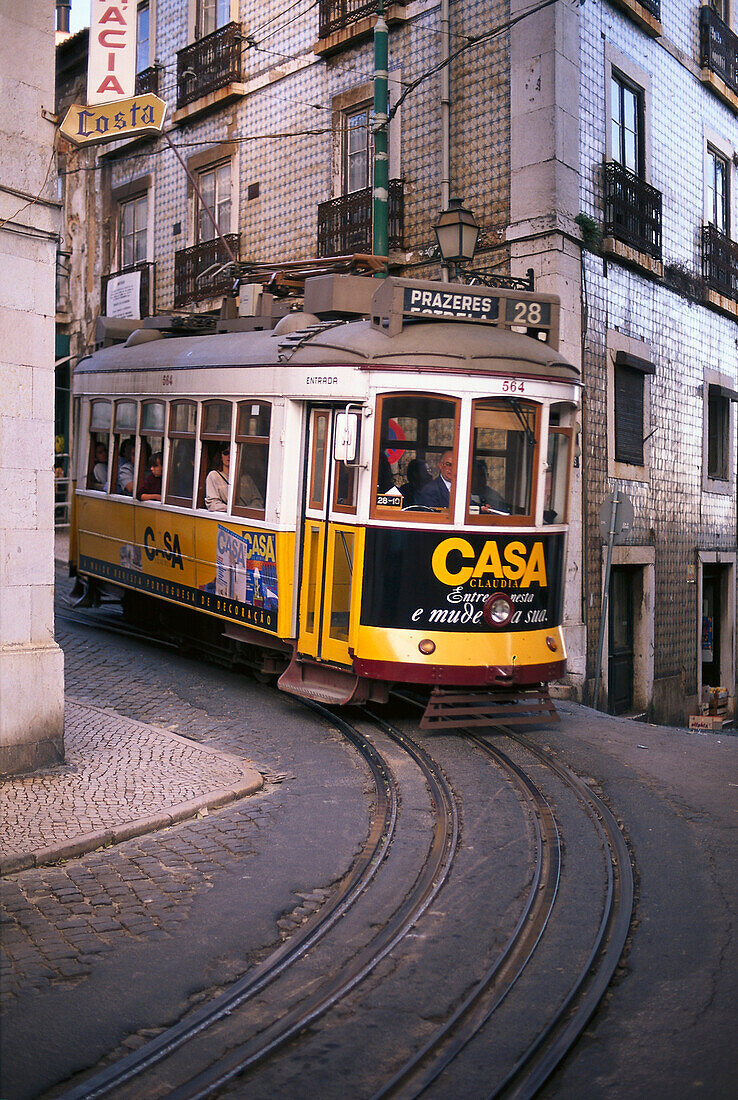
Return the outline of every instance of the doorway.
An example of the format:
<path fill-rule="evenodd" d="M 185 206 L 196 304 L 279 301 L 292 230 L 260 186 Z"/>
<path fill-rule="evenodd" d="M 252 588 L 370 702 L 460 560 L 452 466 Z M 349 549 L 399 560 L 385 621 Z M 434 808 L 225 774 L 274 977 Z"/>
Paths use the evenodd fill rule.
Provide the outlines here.
<path fill-rule="evenodd" d="M 608 708 L 610 713 L 617 715 L 632 711 L 634 699 L 634 650 L 635 628 L 635 587 L 637 568 L 625 566 L 613 566 L 610 581 L 610 599 L 608 662 Z"/>

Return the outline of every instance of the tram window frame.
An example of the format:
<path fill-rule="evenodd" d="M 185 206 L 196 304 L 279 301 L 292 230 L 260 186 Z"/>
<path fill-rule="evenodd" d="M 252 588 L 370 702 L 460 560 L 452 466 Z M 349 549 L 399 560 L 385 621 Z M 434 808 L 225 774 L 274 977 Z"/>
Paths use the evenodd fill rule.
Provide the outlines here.
<path fill-rule="evenodd" d="M 146 400 L 141 403 L 139 435 L 138 466 L 137 475 L 135 480 L 136 490 L 136 499 L 138 499 L 142 485 L 147 473 L 152 455 L 158 452 L 164 453 L 164 445 L 166 437 L 167 415 L 167 402 L 158 400 Z M 155 407 L 161 407 L 163 414 L 161 428 L 147 426 L 147 411 Z M 151 442 L 158 439 L 158 444 Z"/>
<path fill-rule="evenodd" d="M 465 501 L 466 522 L 473 525 L 524 527 L 535 526 L 540 460 L 541 404 L 500 394 L 472 400 L 469 448 L 469 470 Z M 506 504 L 509 491 L 507 470 L 509 446 L 507 441 L 504 449 L 477 446 L 477 413 L 498 411 L 492 405 L 497 405 L 500 411 L 515 417 L 513 401 L 534 412 L 534 421 L 531 429 L 534 436 L 533 452 L 531 456 L 528 481 L 529 489 L 528 511 L 524 512 L 505 512 L 496 510 L 488 513 L 472 512 L 473 472 L 482 452 L 488 457 L 504 459 L 505 492 L 503 496 Z M 485 462 L 485 475 L 489 478 L 489 470 Z M 521 423 L 520 434 L 525 434 Z M 493 491 L 499 494 L 499 490 L 492 486 Z M 523 446 L 530 446 L 524 439 Z"/>
<path fill-rule="evenodd" d="M 167 473 L 165 500 L 165 504 L 188 508 L 192 508 L 195 488 L 195 465 L 197 434 L 198 410 L 196 400 L 185 400 L 172 401 L 169 408 L 167 431 L 167 447 L 166 451 Z M 192 484 L 189 498 L 177 494 L 172 492 L 172 480 L 175 468 L 175 444 L 180 441 L 191 441 L 192 445 Z M 176 421 L 176 411 L 180 408 L 186 408 L 194 410 L 194 426 L 192 430 L 173 427 Z"/>
<path fill-rule="evenodd" d="M 325 505 L 326 481 L 326 473 L 331 456 L 331 414 L 329 409 L 317 409 L 314 413 L 311 447 L 310 452 L 310 484 L 308 496 L 308 508 L 314 510 L 322 509 Z M 323 455 L 322 463 L 318 465 L 316 458 L 319 446 L 322 441 Z M 317 428 L 318 423 L 324 423 L 325 429 L 321 442 Z"/>
<path fill-rule="evenodd" d="M 372 493 L 370 516 L 377 519 L 397 518 L 398 514 L 402 514 L 402 521 L 423 524 L 449 524 L 453 522 L 457 490 L 458 461 L 459 457 L 458 446 L 461 409 L 461 398 L 440 393 L 407 390 L 382 394 L 378 396 L 375 422 L 377 426 L 374 442 L 371 479 Z M 388 450 L 412 452 L 413 457 L 430 465 L 431 455 L 438 458 L 438 472 L 432 473 L 431 480 L 438 476 L 442 454 L 452 450 L 455 475 L 451 485 L 449 507 L 435 511 L 415 511 L 413 506 L 405 508 L 403 498 L 399 496 L 399 504 L 388 503 L 397 499 L 393 494 L 378 494 L 380 455 Z M 454 414 L 446 418 L 452 423 L 451 440 L 430 441 L 427 434 L 427 425 L 445 418 L 427 416 L 422 421 L 423 429 L 413 440 L 384 437 L 385 407 L 400 401 L 436 403 L 447 406 Z M 387 422 L 397 419 L 397 415 L 391 412 L 387 417 Z M 395 485 L 399 492 L 402 487 Z M 378 503 L 378 498 L 386 503 Z"/>
<path fill-rule="evenodd" d="M 260 399 L 251 399 L 237 403 L 236 409 L 235 438 L 236 462 L 232 463 L 233 495 L 232 512 L 236 515 L 263 519 L 266 512 L 273 403 Z M 237 503 L 243 475 L 251 478 L 255 489 L 261 490 L 262 502 L 261 507 Z M 243 421 L 264 416 L 266 411 L 267 416 L 266 435 L 262 432 L 258 434 L 243 430 Z M 258 472 L 255 465 L 250 464 L 250 468 L 242 470 L 245 454 L 259 454 L 263 452 L 266 456 L 263 463 L 263 473 Z M 254 473 L 259 473 L 262 485 L 254 478 Z M 254 413 L 254 407 L 259 407 L 260 413 Z"/>
<path fill-rule="evenodd" d="M 205 495 L 207 475 L 218 468 L 214 463 L 224 444 L 231 445 L 233 422 L 233 402 L 219 398 L 203 401 L 200 412 L 200 428 L 199 432 L 200 448 L 199 471 L 197 493 L 197 509 L 206 509 Z M 228 408 L 228 427 L 208 427 L 208 412 L 219 407 Z M 231 487 L 229 478 L 228 496 L 230 501 Z M 224 512 L 229 513 L 228 504 Z"/>
<path fill-rule="evenodd" d="M 137 440 L 139 421 L 139 402 L 126 397 L 125 399 L 115 401 L 112 435 L 112 462 L 109 468 L 108 494 L 134 499 L 136 461 L 137 455 Z M 118 489 L 120 453 L 126 442 L 130 442 L 133 448 L 131 456 L 132 474 L 132 488 L 130 492 Z M 131 407 L 134 413 L 132 418 L 125 423 L 120 423 L 122 410 L 127 407 Z"/>
<path fill-rule="evenodd" d="M 546 526 L 567 524 L 569 520 L 569 510 L 573 461 L 574 427 L 560 422 L 570 415 L 569 407 L 551 406 L 549 416 L 549 426 L 546 459 L 544 466 L 543 513 L 543 522 Z M 550 505 L 555 502 L 558 489 L 561 485 L 556 470 L 552 469 L 551 456 L 551 446 L 554 439 L 565 439 L 568 445 L 556 458 L 557 464 L 563 460 L 563 510 L 560 516 L 558 510 L 554 514 L 555 519 L 550 516 L 551 510 Z"/>
<path fill-rule="evenodd" d="M 94 492 L 105 493 L 110 478 L 111 434 L 113 415 L 113 402 L 108 399 L 97 399 L 90 402 L 90 416 L 88 438 L 87 470 L 85 484 L 87 489 Z M 94 476 L 94 468 L 96 464 L 95 453 L 98 445 L 104 445 L 106 450 L 106 473 L 105 480 L 101 483 Z M 97 425 L 95 414 L 96 408 L 107 407 L 107 417 Z"/>

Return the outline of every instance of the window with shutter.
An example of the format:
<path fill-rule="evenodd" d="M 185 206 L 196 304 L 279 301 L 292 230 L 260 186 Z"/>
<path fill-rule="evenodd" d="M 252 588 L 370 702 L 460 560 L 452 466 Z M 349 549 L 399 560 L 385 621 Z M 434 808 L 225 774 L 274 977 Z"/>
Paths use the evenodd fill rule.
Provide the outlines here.
<path fill-rule="evenodd" d="M 644 375 L 641 371 L 623 366 L 616 366 L 614 377 L 615 411 L 615 461 L 638 466 L 644 466 L 643 448 L 644 394 Z"/>

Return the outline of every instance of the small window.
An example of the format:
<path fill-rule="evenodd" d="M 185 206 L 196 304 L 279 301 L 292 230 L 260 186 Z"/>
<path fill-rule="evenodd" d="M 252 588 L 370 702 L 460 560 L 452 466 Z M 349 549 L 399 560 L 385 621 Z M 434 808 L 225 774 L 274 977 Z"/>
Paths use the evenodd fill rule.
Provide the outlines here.
<path fill-rule="evenodd" d="M 141 73 L 149 67 L 150 18 L 149 0 L 140 0 L 137 7 L 137 20 L 136 59 L 136 74 Z"/>
<path fill-rule="evenodd" d="M 637 466 L 644 466 L 644 375 L 641 371 L 626 366 L 616 365 L 614 371 L 614 394 L 615 402 L 614 415 L 615 461 Z"/>
<path fill-rule="evenodd" d="M 468 496 L 468 518 L 473 522 L 513 524 L 532 523 L 534 518 L 538 439 L 538 406 L 515 398 L 498 398 L 474 402 L 472 425 L 472 451 L 470 461 L 470 482 Z"/>
<path fill-rule="evenodd" d="M 121 401 L 116 403 L 113 442 L 113 458 L 109 491 L 113 493 L 133 497 L 135 450 L 135 437 L 137 429 L 138 411 L 137 402 Z"/>
<path fill-rule="evenodd" d="M 203 200 L 215 218 L 220 232 L 225 235 L 231 232 L 231 166 L 229 160 L 219 165 L 201 171 L 198 177 Z M 197 212 L 196 221 L 197 243 L 213 240 L 217 235 L 211 219 L 203 205 L 197 200 Z"/>
<path fill-rule="evenodd" d="M 719 232 L 725 235 L 729 235 L 729 166 L 728 159 L 708 145 L 707 152 L 707 213 L 709 224 L 713 225 Z"/>
<path fill-rule="evenodd" d="M 200 474 L 198 496 L 198 506 L 206 508 L 210 511 L 227 512 L 230 486 L 232 402 L 210 401 L 203 404 L 200 436 L 201 444 Z"/>
<path fill-rule="evenodd" d="M 191 507 L 193 495 L 197 408 L 194 402 L 175 402 L 171 405 L 169 431 L 169 448 L 166 502 L 184 507 Z"/>
<path fill-rule="evenodd" d="M 543 514 L 543 524 L 561 524 L 567 522 L 568 514 L 569 482 L 572 433 L 571 429 L 551 425 L 549 432 Z"/>
<path fill-rule="evenodd" d="M 612 159 L 637 176 L 643 176 L 644 164 L 643 120 L 643 91 L 628 81 L 614 70 L 611 77 L 611 147 Z"/>
<path fill-rule="evenodd" d="M 92 401 L 90 420 L 89 451 L 87 480 L 86 485 L 88 489 L 96 491 L 105 491 L 108 484 L 110 432 L 112 417 L 112 406 L 110 401 Z"/>
<path fill-rule="evenodd" d="M 357 506 L 357 490 L 358 484 L 357 467 L 339 460 L 334 463 L 333 480 L 333 511 L 355 514 Z M 361 443 L 360 435 L 361 424 L 359 418 L 356 446 L 356 453 L 358 456 Z"/>
<path fill-rule="evenodd" d="M 230 22 L 230 0 L 197 0 L 197 8 L 196 29 L 198 38 L 202 38 Z"/>
<path fill-rule="evenodd" d="M 139 451 L 139 462 L 138 475 L 136 480 L 137 490 L 137 498 L 140 499 L 141 488 L 147 476 L 151 471 L 151 462 L 154 455 L 158 456 L 157 465 L 161 464 L 161 458 L 164 447 L 164 432 L 166 405 L 162 402 L 144 402 L 142 406 Z"/>
<path fill-rule="evenodd" d="M 271 406 L 265 402 L 249 401 L 239 404 L 236 431 L 237 458 L 233 510 L 235 514 L 263 517 L 265 510 L 268 468 Z"/>
<path fill-rule="evenodd" d="M 359 108 L 344 113 L 345 136 L 344 141 L 344 193 L 349 194 L 370 186 L 371 152 L 371 117 L 369 104 Z"/>
<path fill-rule="evenodd" d="M 458 402 L 431 396 L 406 394 L 387 396 L 381 399 L 379 419 L 379 437 L 376 444 L 373 478 L 375 486 L 373 509 L 377 515 L 390 516 L 395 509 L 410 510 L 414 519 L 449 520 L 452 511 L 455 492 L 456 446 L 458 415 Z"/>
<path fill-rule="evenodd" d="M 129 267 L 146 261 L 147 256 L 148 197 L 146 193 L 120 204 L 120 244 L 119 263 L 121 268 Z"/>
<path fill-rule="evenodd" d="M 325 411 L 317 411 L 313 414 L 312 437 L 312 449 L 310 471 L 309 507 L 314 510 L 324 507 L 327 455 L 329 435 L 330 414 Z"/>
<path fill-rule="evenodd" d="M 728 481 L 729 477 L 730 408 L 730 400 L 721 394 L 719 387 L 710 384 L 708 394 L 707 455 L 707 471 L 708 477 L 714 480 Z"/>

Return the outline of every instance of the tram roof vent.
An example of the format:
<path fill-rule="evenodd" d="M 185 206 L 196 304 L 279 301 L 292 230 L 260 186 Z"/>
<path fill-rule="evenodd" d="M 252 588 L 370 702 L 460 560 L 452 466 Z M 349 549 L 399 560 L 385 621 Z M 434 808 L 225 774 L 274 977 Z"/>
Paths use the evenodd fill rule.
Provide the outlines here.
<path fill-rule="evenodd" d="M 304 307 L 306 312 L 313 313 L 323 320 L 363 317 L 369 317 L 371 310 L 372 297 L 377 288 L 377 281 L 364 276 L 352 275 L 330 274 L 310 278 L 305 281 Z"/>

